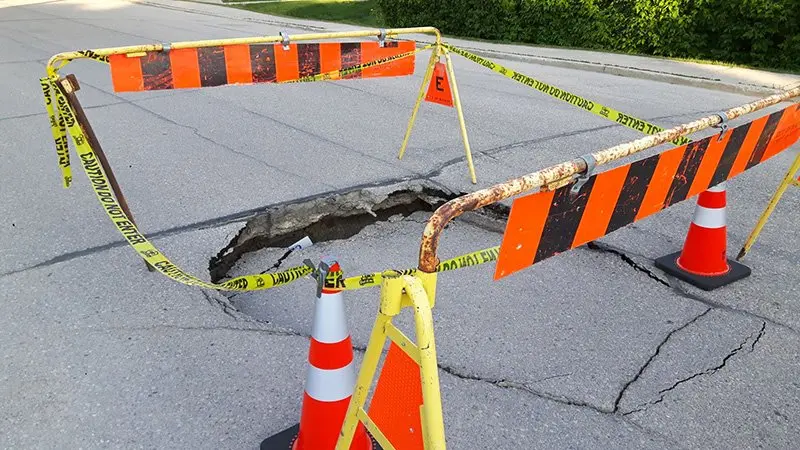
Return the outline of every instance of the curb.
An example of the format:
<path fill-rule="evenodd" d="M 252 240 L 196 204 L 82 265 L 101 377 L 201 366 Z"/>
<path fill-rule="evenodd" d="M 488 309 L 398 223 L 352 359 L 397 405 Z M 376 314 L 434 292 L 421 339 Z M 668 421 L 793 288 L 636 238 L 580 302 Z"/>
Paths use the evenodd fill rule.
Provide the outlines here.
<path fill-rule="evenodd" d="M 607 64 L 578 60 L 529 55 L 518 53 L 483 49 L 464 46 L 459 46 L 471 52 L 487 58 L 498 58 L 547 66 L 579 70 L 588 72 L 603 73 L 625 77 L 654 81 L 750 96 L 761 97 L 783 91 L 786 87 L 739 83 L 728 83 L 716 78 L 685 75 L 611 64 Z M 237 19 L 249 22 L 282 26 L 314 32 L 330 31 L 328 27 L 310 25 L 296 22 L 289 18 L 281 18 L 276 19 Z M 225 14 L 219 14 L 173 5 L 168 6 L 157 2 L 145 0 L 128 0 L 134 3 L 183 11 L 197 14 L 228 18 Z M 184 0 L 175 3 L 189 4 L 196 3 L 228 7 L 221 3 L 215 4 L 200 0 Z"/>
<path fill-rule="evenodd" d="M 737 84 L 727 83 L 719 79 L 690 76 L 617 65 L 597 63 L 586 61 L 552 58 L 491 50 L 463 47 L 466 50 L 487 58 L 498 58 L 555 67 L 610 74 L 625 77 L 642 79 L 701 88 L 719 91 L 760 97 L 766 95 L 771 95 L 782 91 L 782 89 L 741 83 Z"/>

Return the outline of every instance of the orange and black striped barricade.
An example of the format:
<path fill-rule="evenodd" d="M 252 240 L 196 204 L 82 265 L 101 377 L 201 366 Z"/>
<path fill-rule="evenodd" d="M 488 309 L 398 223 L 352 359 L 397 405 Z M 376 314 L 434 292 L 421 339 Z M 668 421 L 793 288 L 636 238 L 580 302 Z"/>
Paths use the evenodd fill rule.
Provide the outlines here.
<path fill-rule="evenodd" d="M 289 43 L 243 44 L 171 49 L 123 54 L 116 54 L 109 56 L 113 85 L 116 92 L 125 92 L 208 87 L 236 84 L 269 83 L 284 83 L 327 74 L 333 79 L 337 79 L 339 71 L 386 58 L 391 58 L 405 53 L 414 54 L 415 41 L 388 41 L 383 44 L 373 41 L 357 42 Z M 408 57 L 383 64 L 367 68 L 342 77 L 349 78 L 395 77 L 414 74 L 414 58 Z"/>
<path fill-rule="evenodd" d="M 793 145 L 800 136 L 800 105 L 794 104 L 784 109 L 722 133 L 610 170 L 579 179 L 578 183 L 518 198 L 513 203 L 496 268 L 495 278 L 499 279 L 538 262 L 606 235 L 622 227 L 647 217 L 736 176 Z M 589 154 L 584 160 L 589 163 L 597 159 Z"/>

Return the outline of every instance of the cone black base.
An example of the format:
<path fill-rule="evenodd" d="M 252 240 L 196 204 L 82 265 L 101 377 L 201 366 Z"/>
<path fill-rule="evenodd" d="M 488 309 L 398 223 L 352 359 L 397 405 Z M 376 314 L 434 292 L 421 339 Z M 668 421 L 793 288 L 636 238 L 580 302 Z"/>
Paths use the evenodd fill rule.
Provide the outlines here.
<path fill-rule="evenodd" d="M 717 276 L 702 276 L 686 272 L 677 266 L 677 260 L 681 253 L 679 252 L 664 256 L 655 260 L 656 267 L 673 276 L 706 291 L 710 291 L 729 284 L 747 277 L 752 273 L 750 268 L 730 259 L 726 261 L 730 267 L 729 272 L 723 275 Z"/>
<path fill-rule="evenodd" d="M 299 432 L 299 423 L 285 430 L 262 441 L 260 446 L 260 450 L 291 450 L 293 444 Z M 383 450 L 382 448 L 368 432 L 367 434 L 372 442 L 372 450 Z"/>
<path fill-rule="evenodd" d="M 283 431 L 264 440 L 261 444 L 260 449 L 263 450 L 290 450 L 294 441 L 298 435 L 299 431 L 299 423 Z"/>

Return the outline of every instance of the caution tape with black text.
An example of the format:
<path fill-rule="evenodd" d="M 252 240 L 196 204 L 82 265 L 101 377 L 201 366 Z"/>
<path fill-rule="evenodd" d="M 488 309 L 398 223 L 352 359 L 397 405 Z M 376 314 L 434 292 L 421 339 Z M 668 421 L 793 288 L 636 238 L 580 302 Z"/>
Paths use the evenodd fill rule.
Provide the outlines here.
<path fill-rule="evenodd" d="M 508 78 L 526 85 L 552 97 L 634 130 L 650 135 L 663 131 L 663 128 L 596 102 L 577 95 L 515 71 L 492 61 L 446 43 L 442 43 L 443 47 L 449 51 L 460 55 L 475 63 L 485 67 Z M 692 142 L 689 138 L 682 136 L 672 141 L 673 144 L 680 146 Z"/>
<path fill-rule="evenodd" d="M 413 56 L 420 52 L 433 48 L 435 44 L 430 44 L 411 51 L 389 57 L 378 59 L 364 63 L 320 74 L 301 77 L 295 80 L 289 80 L 281 83 L 297 83 L 323 81 L 337 80 L 347 76 L 364 70 L 369 68 L 387 64 L 398 60 Z"/>

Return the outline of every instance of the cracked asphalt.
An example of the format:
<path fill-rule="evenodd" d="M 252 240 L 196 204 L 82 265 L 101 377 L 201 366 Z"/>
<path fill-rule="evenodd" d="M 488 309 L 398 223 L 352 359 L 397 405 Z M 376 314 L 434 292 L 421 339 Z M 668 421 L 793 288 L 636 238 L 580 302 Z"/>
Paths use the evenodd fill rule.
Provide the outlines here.
<path fill-rule="evenodd" d="M 215 6 L 181 2 L 69 1 L 0 1 L 0 147 L 5 158 L 0 195 L 0 356 L 0 448 L 249 448 L 298 421 L 313 302 L 313 283 L 304 281 L 266 292 L 227 296 L 180 285 L 146 270 L 115 232 L 76 166 L 74 187 L 62 190 L 38 81 L 48 58 L 59 51 L 143 43 L 304 32 L 322 27 Z M 689 201 L 495 283 L 491 264 L 441 275 L 434 312 L 448 447 L 457 449 L 540 448 L 795 448 L 800 439 L 800 287 L 796 210 L 800 209 L 800 193 L 789 190 L 745 262 L 754 270 L 750 278 L 710 293 L 698 290 L 654 268 L 652 260 L 681 247 L 694 205 Z M 452 192 L 471 192 L 454 111 L 424 104 L 405 159 L 395 159 L 422 74 L 409 78 L 114 94 L 105 65 L 83 61 L 68 66 L 81 82 L 81 98 L 142 230 L 180 267 L 208 279 L 209 262 L 256 215 L 278 205 L 373 185 L 424 183 Z M 481 187 L 637 137 L 632 130 L 614 126 L 456 57 L 455 66 Z M 674 124 L 749 101 L 749 97 L 702 89 L 504 60 L 510 67 L 662 125 Z M 426 212 L 369 225 L 350 238 L 319 243 L 287 258 L 285 266 L 325 255 L 337 255 L 348 275 L 414 265 Z M 729 253 L 735 255 L 798 149 L 794 148 L 734 179 L 728 186 Z M 441 256 L 445 258 L 499 244 L 502 230 L 459 219 L 442 235 Z M 347 305 L 357 361 L 361 357 L 377 307 L 377 289 L 348 292 Z M 273 265 L 283 249 L 266 249 L 243 256 L 230 274 L 261 271 Z"/>

